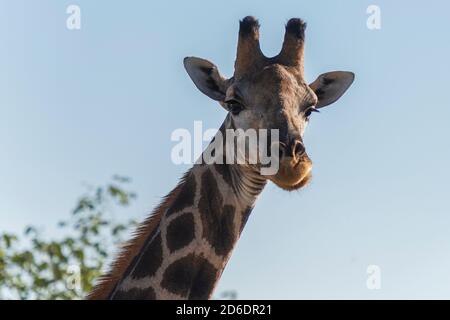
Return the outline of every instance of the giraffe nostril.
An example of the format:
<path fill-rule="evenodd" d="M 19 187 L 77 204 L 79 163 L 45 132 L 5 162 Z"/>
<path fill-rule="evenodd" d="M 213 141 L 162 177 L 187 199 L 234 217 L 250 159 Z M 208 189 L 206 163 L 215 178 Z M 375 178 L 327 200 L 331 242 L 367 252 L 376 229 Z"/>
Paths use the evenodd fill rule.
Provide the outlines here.
<path fill-rule="evenodd" d="M 302 156 L 305 152 L 306 151 L 304 145 L 299 141 L 295 141 L 295 144 L 293 152 L 294 156 L 298 157 Z"/>
<path fill-rule="evenodd" d="M 281 143 L 280 142 L 279 149 L 279 159 L 282 159 L 287 157 L 292 158 L 296 160 L 300 160 L 299 158 L 306 152 L 305 148 L 303 144 L 300 140 L 292 140 L 289 144 Z"/>

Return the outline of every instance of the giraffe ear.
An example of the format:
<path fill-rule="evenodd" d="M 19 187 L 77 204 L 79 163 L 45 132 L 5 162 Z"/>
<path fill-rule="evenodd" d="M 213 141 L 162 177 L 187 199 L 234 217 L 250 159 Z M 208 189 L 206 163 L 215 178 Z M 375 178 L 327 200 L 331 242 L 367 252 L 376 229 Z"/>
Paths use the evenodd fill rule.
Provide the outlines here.
<path fill-rule="evenodd" d="M 354 73 L 350 72 L 340 71 L 335 71 L 333 72 L 325 73 L 319 76 L 314 82 L 309 85 L 310 87 L 315 93 L 317 95 L 318 101 L 316 108 L 321 108 L 331 104 L 338 100 L 346 91 L 350 87 L 353 82 L 355 77 Z"/>
<path fill-rule="evenodd" d="M 198 89 L 203 93 L 212 99 L 218 101 L 224 101 L 226 93 L 228 86 L 228 82 L 219 72 L 217 68 L 214 64 L 207 60 L 195 57 L 186 57 L 184 60 L 184 66 L 188 74 Z"/>

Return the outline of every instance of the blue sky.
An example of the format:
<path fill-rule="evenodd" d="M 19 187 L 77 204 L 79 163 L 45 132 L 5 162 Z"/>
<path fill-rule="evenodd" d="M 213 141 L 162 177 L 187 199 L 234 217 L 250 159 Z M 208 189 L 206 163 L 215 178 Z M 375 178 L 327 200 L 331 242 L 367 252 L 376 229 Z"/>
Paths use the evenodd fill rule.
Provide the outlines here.
<path fill-rule="evenodd" d="M 450 298 L 450 208 L 448 190 L 450 154 L 449 139 L 450 98 L 447 91 L 450 47 L 445 34 L 450 27 L 450 5 L 444 0 L 413 4 L 409 1 L 272 1 L 154 1 L 49 1 L 0 0 L 0 231 L 20 231 L 25 224 L 37 224 L 53 235 L 55 222 L 67 215 L 86 182 L 100 185 L 116 173 L 132 177 L 139 199 L 127 213 L 142 219 L 175 184 L 187 167 L 174 165 L 170 162 L 171 132 L 178 128 L 193 129 L 194 120 L 202 120 L 204 128 L 218 128 L 225 116 L 223 109 L 196 90 L 183 68 L 182 57 L 193 55 L 209 59 L 217 64 L 224 75 L 231 76 L 234 59 L 239 19 L 250 14 L 260 19 L 262 49 L 268 56 L 277 54 L 281 46 L 286 21 L 293 16 L 307 20 L 306 76 L 311 82 L 321 73 L 333 70 L 348 70 L 356 73 L 356 82 L 341 100 L 313 118 L 305 136 L 308 152 L 314 163 L 314 180 L 308 188 L 299 192 L 287 193 L 271 185 L 264 191 L 226 269 L 217 291 L 236 289 L 240 298 L 374 298 Z M 66 28 L 66 7 L 71 4 L 80 5 L 82 14 L 82 30 L 70 31 Z M 381 267 L 381 290 L 367 290 L 366 267 L 373 264 Z M 381 30 L 368 30 L 366 8 L 372 3 L 381 7 Z"/>

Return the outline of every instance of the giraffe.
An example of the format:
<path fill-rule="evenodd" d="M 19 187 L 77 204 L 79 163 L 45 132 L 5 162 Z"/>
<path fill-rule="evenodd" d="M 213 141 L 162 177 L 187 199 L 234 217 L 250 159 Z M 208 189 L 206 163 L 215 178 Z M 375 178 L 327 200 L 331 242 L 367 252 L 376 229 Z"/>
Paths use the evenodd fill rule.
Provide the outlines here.
<path fill-rule="evenodd" d="M 214 64 L 206 60 L 194 57 L 184 58 L 185 69 L 197 88 L 203 93 L 219 103 L 228 113 L 218 133 L 231 129 L 267 128 L 279 130 L 279 141 L 277 149 L 279 160 L 279 169 L 274 175 L 261 175 L 261 164 L 197 163 L 186 173 L 175 188 L 140 226 L 133 239 L 126 244 L 106 275 L 102 278 L 87 298 L 91 299 L 209 299 L 228 261 L 259 195 L 269 181 L 286 190 L 296 190 L 306 185 L 311 179 L 312 162 L 308 156 L 302 138 L 311 115 L 340 98 L 353 82 L 354 74 L 350 72 L 336 71 L 323 74 L 309 85 L 304 78 L 304 47 L 306 22 L 297 18 L 290 19 L 286 25 L 284 40 L 280 54 L 268 59 L 261 51 L 259 43 L 259 21 L 249 15 L 240 21 L 237 51 L 233 78 L 225 79 Z"/>

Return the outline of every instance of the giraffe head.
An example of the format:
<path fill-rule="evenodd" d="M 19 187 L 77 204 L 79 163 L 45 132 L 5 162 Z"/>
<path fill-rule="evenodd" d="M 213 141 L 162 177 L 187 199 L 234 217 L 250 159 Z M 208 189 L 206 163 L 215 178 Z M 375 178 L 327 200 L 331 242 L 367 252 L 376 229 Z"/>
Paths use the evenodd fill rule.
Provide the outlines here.
<path fill-rule="evenodd" d="M 213 63 L 206 60 L 194 57 L 185 58 L 184 65 L 189 75 L 200 91 L 219 103 L 229 112 L 226 123 L 233 129 L 278 129 L 279 135 L 278 149 L 279 153 L 279 171 L 267 177 L 281 188 L 288 190 L 297 189 L 307 184 L 311 177 L 312 163 L 307 154 L 303 141 L 303 135 L 311 115 L 319 109 L 331 104 L 340 98 L 353 82 L 354 74 L 350 72 L 336 71 L 322 74 L 313 83 L 307 84 L 304 78 L 304 45 L 306 24 L 300 19 L 295 18 L 288 21 L 281 51 L 276 57 L 266 58 L 261 51 L 259 43 L 259 23 L 254 17 L 246 17 L 240 23 L 238 46 L 234 74 L 230 79 L 224 78 Z"/>

